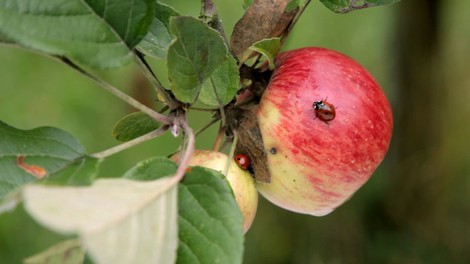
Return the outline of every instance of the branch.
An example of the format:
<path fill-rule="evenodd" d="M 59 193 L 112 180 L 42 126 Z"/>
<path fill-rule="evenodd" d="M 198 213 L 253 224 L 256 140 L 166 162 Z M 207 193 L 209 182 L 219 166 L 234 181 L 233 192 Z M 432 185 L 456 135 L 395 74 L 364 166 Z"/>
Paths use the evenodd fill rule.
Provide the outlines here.
<path fill-rule="evenodd" d="M 214 117 L 210 122 L 200 129 L 195 133 L 197 137 L 197 135 L 198 135 L 207 129 L 214 124 L 220 120 L 220 118 L 216 117 Z"/>
<path fill-rule="evenodd" d="M 180 181 L 183 177 L 185 173 L 188 166 L 190 160 L 194 152 L 195 148 L 195 136 L 193 131 L 191 127 L 188 125 L 185 114 L 181 114 L 183 115 L 178 116 L 178 122 L 187 136 L 188 138 L 187 146 L 186 147 L 180 156 L 179 165 L 175 175 L 174 176 L 174 183 L 176 183 Z"/>
<path fill-rule="evenodd" d="M 229 47 L 228 40 L 226 35 L 222 24 L 219 18 L 218 17 L 217 10 L 215 4 L 212 0 L 201 0 L 201 14 L 200 16 L 206 24 L 207 24 L 212 28 L 219 32 L 223 39 L 225 44 Z"/>
<path fill-rule="evenodd" d="M 80 73 L 85 76 L 92 80 L 98 84 L 103 88 L 114 95 L 130 105 L 141 111 L 145 113 L 156 120 L 164 124 L 173 124 L 172 120 L 165 116 L 144 105 L 128 95 L 124 93 L 110 84 L 94 76 L 76 64 L 65 57 L 59 56 L 53 56 Z"/>
<path fill-rule="evenodd" d="M 147 141 L 155 138 L 162 135 L 163 134 L 168 130 L 169 126 L 165 125 L 166 126 L 163 126 L 158 129 L 129 141 L 124 143 L 108 149 L 97 153 L 91 154 L 90 156 L 100 159 L 102 159 L 122 151 Z"/>

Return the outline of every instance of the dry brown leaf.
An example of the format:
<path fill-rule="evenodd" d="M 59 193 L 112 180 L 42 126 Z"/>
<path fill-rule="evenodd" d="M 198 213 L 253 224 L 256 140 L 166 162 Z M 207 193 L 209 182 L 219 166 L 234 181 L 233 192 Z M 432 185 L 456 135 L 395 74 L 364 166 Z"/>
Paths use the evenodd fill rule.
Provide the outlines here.
<path fill-rule="evenodd" d="M 258 121 L 256 115 L 257 106 L 250 106 L 252 107 L 230 109 L 227 113 L 228 116 L 235 117 L 230 120 L 237 120 L 235 124 L 231 124 L 232 129 L 237 132 L 238 140 L 235 153 L 241 153 L 246 155 L 250 158 L 252 171 L 257 181 L 269 183 L 270 181 L 270 174 L 267 165 L 267 155 L 259 128 Z"/>
<path fill-rule="evenodd" d="M 231 47 L 232 51 L 238 58 L 242 62 L 248 59 L 254 53 L 248 49 L 252 44 L 263 39 L 277 37 L 281 36 L 294 18 L 298 11 L 298 8 L 288 11 L 286 9 L 290 1 L 291 0 L 254 0 L 245 13 L 235 26 L 231 38 Z"/>

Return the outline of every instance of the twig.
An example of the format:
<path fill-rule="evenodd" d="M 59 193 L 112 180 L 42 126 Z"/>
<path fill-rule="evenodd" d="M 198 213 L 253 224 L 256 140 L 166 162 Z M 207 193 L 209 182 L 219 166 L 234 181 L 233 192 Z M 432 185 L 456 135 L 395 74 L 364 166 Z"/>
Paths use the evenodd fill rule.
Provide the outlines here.
<path fill-rule="evenodd" d="M 212 0 L 201 0 L 201 13 L 200 17 L 211 27 L 219 32 L 223 39 L 225 44 L 229 47 L 229 43 L 222 24 L 218 16 L 217 10 L 215 4 Z"/>
<path fill-rule="evenodd" d="M 217 118 L 213 118 L 210 122 L 200 129 L 195 133 L 196 135 L 197 136 L 204 131 L 214 124 L 220 120 L 220 118 L 216 117 Z"/>
<path fill-rule="evenodd" d="M 169 126 L 165 125 L 151 132 L 124 143 L 97 153 L 92 154 L 91 156 L 100 159 L 102 159 L 132 147 L 144 142 L 155 138 L 162 135 L 163 134 L 168 130 Z"/>
<path fill-rule="evenodd" d="M 213 112 L 217 110 L 215 109 L 205 108 L 201 108 L 197 107 L 189 106 L 188 109 L 191 110 L 199 111 L 204 112 Z"/>
<path fill-rule="evenodd" d="M 172 120 L 165 116 L 144 105 L 128 95 L 124 93 L 110 84 L 96 77 L 88 72 L 87 71 L 65 57 L 59 56 L 53 56 L 80 73 L 85 76 L 92 80 L 98 84 L 103 88 L 114 95 L 130 105 L 141 111 L 145 113 L 156 120 L 164 124 L 171 124 Z"/>
<path fill-rule="evenodd" d="M 186 118 L 187 117 L 183 114 L 179 116 L 178 117 L 178 122 L 187 136 L 188 140 L 186 147 L 183 152 L 183 155 L 180 156 L 179 165 L 177 170 L 176 173 L 173 178 L 175 183 L 179 182 L 184 176 L 190 160 L 194 152 L 195 148 L 195 137 L 194 133 L 192 129 L 188 124 Z"/>
<path fill-rule="evenodd" d="M 179 107 L 181 104 L 177 101 L 171 97 L 167 91 L 160 82 L 152 70 L 149 64 L 147 63 L 142 54 L 141 54 L 137 51 L 134 52 L 135 56 L 134 57 L 137 64 L 140 68 L 146 77 L 155 89 L 157 94 L 161 96 L 161 97 L 164 101 L 171 109 L 175 109 Z"/>

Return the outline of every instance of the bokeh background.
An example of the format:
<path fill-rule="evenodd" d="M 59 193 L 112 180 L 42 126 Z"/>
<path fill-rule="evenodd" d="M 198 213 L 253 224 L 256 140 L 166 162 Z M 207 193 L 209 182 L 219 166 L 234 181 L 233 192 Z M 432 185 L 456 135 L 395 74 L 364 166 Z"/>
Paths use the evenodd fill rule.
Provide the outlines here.
<path fill-rule="evenodd" d="M 292 213 L 273 206 L 261 198 L 256 220 L 246 236 L 244 264 L 270 263 L 470 263 L 470 10 L 470 2 L 461 0 L 404 0 L 398 4 L 359 11 L 344 15 L 333 14 L 316 0 L 309 6 L 290 37 L 285 49 L 309 46 L 321 46 L 337 50 L 354 58 L 368 69 L 383 87 L 392 104 L 394 115 L 394 133 L 389 153 L 383 163 L 369 181 L 347 202 L 331 214 L 320 218 Z M 119 119 L 134 110 L 64 65 L 30 52 L 0 46 L 0 120 L 18 128 L 27 129 L 45 125 L 62 128 L 78 138 L 91 154 L 118 144 L 111 136 L 112 127 Z M 21 207 L 14 211 L 0 216 L 0 263 L 20 263 L 23 258 L 43 250 L 63 238 L 40 227 L 27 217 Z M 138 161 L 157 155 L 166 155 L 176 150 L 179 141 L 168 135 L 113 156 L 104 162 L 100 172 L 101 177 L 119 176 Z M 155 104 L 150 88 L 133 64 L 120 69 L 93 72 L 150 105 Z M 215 1 L 228 34 L 243 12 L 240 1 Z M 172 5 L 184 15 L 198 15 L 199 1 L 180 0 L 162 1 Z M 197 138 L 197 148 L 211 148 L 216 132 L 216 125 Z M 191 113 L 192 126 L 197 129 L 207 123 L 209 115 L 204 113 Z M 156 61 L 152 63 L 161 79 L 165 79 L 166 70 L 162 62 Z"/>

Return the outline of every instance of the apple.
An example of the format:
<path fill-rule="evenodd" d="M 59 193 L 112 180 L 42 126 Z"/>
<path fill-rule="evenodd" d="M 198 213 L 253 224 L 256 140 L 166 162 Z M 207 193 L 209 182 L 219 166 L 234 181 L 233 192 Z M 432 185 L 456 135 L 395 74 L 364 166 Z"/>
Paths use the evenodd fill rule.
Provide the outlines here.
<path fill-rule="evenodd" d="M 271 202 L 285 209 L 300 213 L 321 216 L 328 214 L 352 196 L 369 178 L 384 158 L 390 142 L 392 133 L 392 112 L 386 97 L 374 78 L 360 65 L 352 59 L 335 51 L 322 48 L 310 47 L 281 53 L 276 60 L 276 68 L 255 112 L 264 146 L 269 179 L 257 181 L 256 186 L 259 192 Z"/>
<path fill-rule="evenodd" d="M 258 193 L 255 187 L 253 178 L 249 172 L 240 168 L 233 159 L 230 162 L 229 169 L 226 177 L 232 189 L 235 196 L 235 199 L 241 211 L 243 218 L 243 228 L 245 233 L 248 231 L 255 217 L 258 203 Z M 191 166 L 199 166 L 209 168 L 221 172 L 223 175 L 228 157 L 226 154 L 220 152 L 205 150 L 196 150 L 193 155 L 188 165 Z M 176 153 L 171 159 L 177 161 L 179 157 Z"/>

